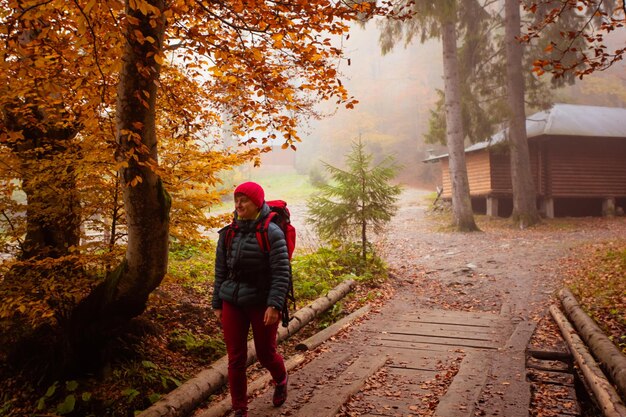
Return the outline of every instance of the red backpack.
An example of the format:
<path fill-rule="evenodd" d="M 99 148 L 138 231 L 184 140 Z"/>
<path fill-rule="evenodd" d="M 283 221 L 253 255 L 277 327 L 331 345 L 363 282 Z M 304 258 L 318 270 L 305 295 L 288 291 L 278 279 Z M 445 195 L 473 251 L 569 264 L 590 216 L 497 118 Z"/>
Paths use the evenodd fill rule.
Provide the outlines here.
<path fill-rule="evenodd" d="M 264 253 L 269 254 L 271 248 L 268 235 L 268 230 L 270 222 L 276 223 L 281 229 L 285 236 L 287 247 L 289 260 L 291 261 L 296 242 L 296 229 L 291 223 L 290 216 L 290 212 L 285 201 L 281 200 L 265 201 L 270 208 L 270 212 L 263 221 L 258 223 L 256 229 L 256 235 L 257 241 L 261 249 Z M 289 282 L 289 289 L 287 295 L 287 299 L 283 305 L 282 318 L 282 323 L 283 327 L 287 327 L 290 320 L 289 316 L 288 301 L 292 302 L 295 310 L 295 298 L 290 265 Z M 233 220 L 226 233 L 225 240 L 225 248 L 229 250 L 237 228 L 236 222 Z"/>

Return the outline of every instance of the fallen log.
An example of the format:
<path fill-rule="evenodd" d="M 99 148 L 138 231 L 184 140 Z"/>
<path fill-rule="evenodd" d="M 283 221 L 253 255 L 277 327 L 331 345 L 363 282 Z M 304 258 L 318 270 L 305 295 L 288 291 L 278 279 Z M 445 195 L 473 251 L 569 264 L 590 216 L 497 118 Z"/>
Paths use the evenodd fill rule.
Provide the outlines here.
<path fill-rule="evenodd" d="M 622 402 L 618 394 L 606 377 L 573 327 L 556 305 L 551 305 L 550 311 L 572 353 L 576 363 L 583 375 L 587 385 L 594 395 L 597 403 L 606 417 L 626 417 L 626 408 Z"/>
<path fill-rule="evenodd" d="M 347 316 L 307 339 L 301 342 L 295 346 L 295 349 L 299 351 L 305 351 L 313 349 L 323 343 L 331 337 L 346 327 L 358 318 L 366 314 L 370 311 L 370 305 L 365 305 L 365 306 Z"/>
<path fill-rule="evenodd" d="M 605 334 L 596 323 L 593 319 L 588 316 L 580 306 L 575 297 L 568 289 L 562 289 L 559 293 L 559 297 L 566 313 L 568 317 L 600 364 L 605 373 L 615 385 L 623 401 L 626 401 L 626 357 Z"/>
<path fill-rule="evenodd" d="M 228 360 L 226 356 L 221 358 L 189 380 L 163 397 L 150 407 L 140 413 L 137 417 L 180 417 L 188 414 L 226 383 L 227 379 L 227 370 Z M 295 313 L 288 326 L 279 328 L 277 338 L 279 342 L 291 336 L 318 315 L 326 310 L 347 294 L 355 284 L 355 280 L 347 280 L 338 285 L 324 296 L 320 297 L 310 304 Z M 248 355 L 247 362 L 248 366 L 256 361 L 256 355 L 253 342 L 251 340 L 248 344 Z"/>

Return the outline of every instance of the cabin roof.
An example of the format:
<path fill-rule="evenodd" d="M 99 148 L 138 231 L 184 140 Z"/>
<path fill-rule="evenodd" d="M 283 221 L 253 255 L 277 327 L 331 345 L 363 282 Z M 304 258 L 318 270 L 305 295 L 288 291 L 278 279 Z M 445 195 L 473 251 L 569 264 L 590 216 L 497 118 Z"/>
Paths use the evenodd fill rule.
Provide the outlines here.
<path fill-rule="evenodd" d="M 554 104 L 552 108 L 539 112 L 527 117 L 526 123 L 527 137 L 546 136 L 582 136 L 605 137 L 626 137 L 626 109 L 622 108 L 568 104 Z M 473 144 L 465 149 L 466 153 L 487 148 L 505 140 L 508 128 L 494 134 L 487 140 Z M 433 162 L 448 157 L 448 153 L 427 158 L 422 162 Z"/>

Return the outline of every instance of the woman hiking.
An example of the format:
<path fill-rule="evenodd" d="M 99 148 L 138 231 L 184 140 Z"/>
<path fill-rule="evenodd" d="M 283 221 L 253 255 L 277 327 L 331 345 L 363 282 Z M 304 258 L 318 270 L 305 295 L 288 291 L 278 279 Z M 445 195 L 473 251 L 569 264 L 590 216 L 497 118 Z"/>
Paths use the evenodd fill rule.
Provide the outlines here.
<path fill-rule="evenodd" d="M 269 253 L 263 251 L 257 239 L 257 226 L 270 212 L 269 206 L 265 203 L 264 190 L 258 183 L 245 182 L 236 187 L 234 192 L 235 208 L 233 223 L 219 231 L 219 238 L 216 252 L 215 277 L 212 306 L 222 326 L 228 357 L 228 383 L 235 417 L 247 417 L 247 382 L 246 371 L 248 330 L 251 326 L 258 361 L 271 373 L 274 385 L 273 405 L 277 407 L 285 402 L 287 395 L 287 374 L 282 356 L 277 351 L 277 331 L 290 280 L 290 266 L 285 235 L 278 225 L 270 221 L 267 234 L 270 245 Z"/>

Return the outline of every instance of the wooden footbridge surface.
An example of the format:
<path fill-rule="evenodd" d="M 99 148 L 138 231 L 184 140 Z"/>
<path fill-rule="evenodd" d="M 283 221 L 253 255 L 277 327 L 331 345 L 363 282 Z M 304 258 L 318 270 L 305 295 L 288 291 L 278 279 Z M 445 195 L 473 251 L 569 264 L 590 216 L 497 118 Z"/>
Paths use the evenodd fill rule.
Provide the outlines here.
<path fill-rule="evenodd" d="M 343 410 L 345 415 L 371 416 L 418 416 L 426 414 L 442 417 L 472 417 L 482 392 L 487 385 L 494 391 L 487 410 L 481 410 L 480 415 L 495 415 L 511 417 L 528 416 L 529 387 L 525 379 L 525 348 L 534 327 L 528 323 L 518 321 L 506 314 L 420 309 L 414 300 L 407 296 L 375 312 L 371 312 L 363 321 L 321 347 L 321 353 L 311 361 L 290 373 L 289 396 L 286 404 L 279 408 L 271 407 L 271 389 L 267 389 L 249 402 L 250 417 L 273 416 L 329 417 Z"/>

